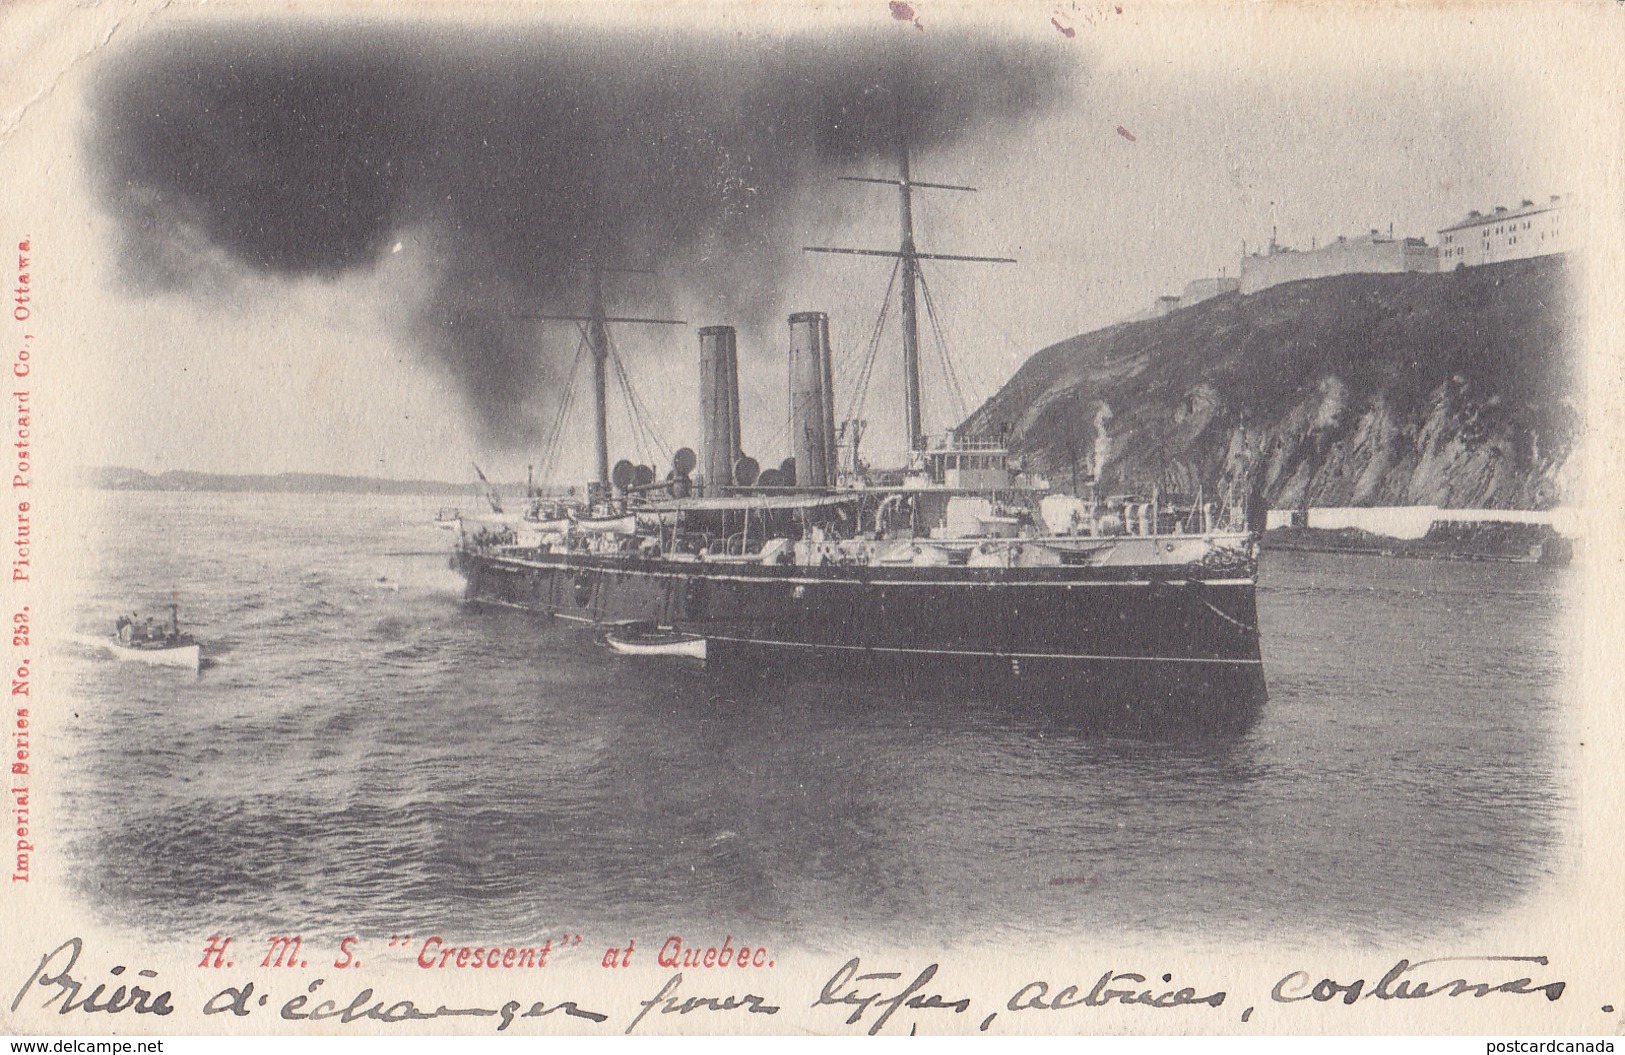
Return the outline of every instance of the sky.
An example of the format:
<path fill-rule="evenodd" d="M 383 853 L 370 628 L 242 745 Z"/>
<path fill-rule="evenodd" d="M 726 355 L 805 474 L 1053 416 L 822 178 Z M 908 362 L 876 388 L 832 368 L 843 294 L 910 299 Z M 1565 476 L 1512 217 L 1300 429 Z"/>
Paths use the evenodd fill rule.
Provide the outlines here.
<path fill-rule="evenodd" d="M 926 270 L 958 394 L 930 338 L 924 351 L 927 427 L 953 425 L 1044 345 L 1124 319 L 1196 278 L 1236 273 L 1243 246 L 1308 244 L 1375 228 L 1428 238 L 1470 210 L 1592 188 L 1595 122 L 1554 71 L 1584 67 L 1583 33 L 1531 37 L 1515 9 L 1386 11 L 1074 3 L 985 8 L 914 3 L 911 21 L 879 1 L 763 19 L 761 10 L 624 8 L 608 23 L 577 8 L 506 6 L 499 25 L 418 14 L 413 22 L 307 13 L 258 22 L 188 4 L 102 9 L 11 8 L 0 19 L 24 58 L 5 81 L 0 236 L 31 238 L 41 387 L 55 408 L 58 463 L 227 472 L 313 471 L 463 481 L 478 462 L 493 479 L 515 480 L 545 464 L 562 483 L 587 478 L 592 454 L 583 366 L 568 417 L 558 421 L 582 335 L 573 324 L 525 317 L 584 312 L 588 261 L 653 273 L 609 275 L 605 295 L 611 314 L 684 320 L 685 326 L 617 326 L 612 339 L 656 441 L 627 425 L 619 384 L 611 384 L 611 456 L 655 462 L 698 439 L 698 326 L 739 327 L 744 449 L 766 465 L 784 458 L 786 316 L 811 309 L 831 314 L 840 414 L 862 413 L 871 461 L 902 445 L 894 309 L 861 410 L 852 399 L 891 269 L 883 258 L 803 254 L 805 244 L 895 248 L 896 191 L 836 177 L 895 175 L 898 127 L 906 129 L 916 179 L 977 186 L 977 193 L 919 190 L 916 219 L 921 250 L 1016 258 L 1017 264 L 941 263 Z"/>

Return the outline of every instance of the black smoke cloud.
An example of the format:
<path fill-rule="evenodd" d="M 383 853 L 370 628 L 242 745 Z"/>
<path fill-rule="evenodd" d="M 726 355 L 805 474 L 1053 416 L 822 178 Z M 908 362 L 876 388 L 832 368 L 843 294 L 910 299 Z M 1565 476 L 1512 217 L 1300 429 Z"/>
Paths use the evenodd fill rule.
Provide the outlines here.
<path fill-rule="evenodd" d="M 193 289 L 208 284 L 209 259 L 277 277 L 334 276 L 378 266 L 404 232 L 425 234 L 436 256 L 435 273 L 406 323 L 412 342 L 442 368 L 475 414 L 488 441 L 512 447 L 534 440 L 575 336 L 559 335 L 541 355 L 535 328 L 503 316 L 516 310 L 582 311 L 586 259 L 661 269 L 660 280 L 614 300 L 646 311 L 662 286 L 716 306 L 710 320 L 760 325 L 780 309 L 779 280 L 800 244 L 790 231 L 791 210 L 810 188 L 854 167 L 887 172 L 895 158 L 899 121 L 917 154 L 1018 122 L 1059 99 L 1064 75 L 1053 51 L 987 38 L 920 32 L 899 24 L 888 33 L 761 38 L 527 28 L 523 31 L 219 28 L 170 37 L 136 50 L 101 79 L 94 94 L 89 138 L 105 203 L 120 224 L 124 270 L 137 287 Z"/>

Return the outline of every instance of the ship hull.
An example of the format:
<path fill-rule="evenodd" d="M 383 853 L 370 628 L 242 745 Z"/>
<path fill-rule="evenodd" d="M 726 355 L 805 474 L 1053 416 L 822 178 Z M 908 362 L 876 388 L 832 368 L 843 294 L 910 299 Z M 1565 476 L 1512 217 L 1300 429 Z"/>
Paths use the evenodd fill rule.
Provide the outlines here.
<path fill-rule="evenodd" d="M 1253 577 L 1204 577 L 1185 566 L 1001 568 L 935 567 L 828 567 L 692 564 L 576 554 L 464 551 L 455 556 L 471 602 L 513 607 L 575 622 L 607 626 L 644 624 L 705 637 L 708 670 L 732 678 L 832 677 L 900 681 L 906 688 L 943 688 L 1013 699 L 1053 712 L 1130 727 L 1200 731 L 1245 729 L 1257 716 L 1265 697 Z"/>

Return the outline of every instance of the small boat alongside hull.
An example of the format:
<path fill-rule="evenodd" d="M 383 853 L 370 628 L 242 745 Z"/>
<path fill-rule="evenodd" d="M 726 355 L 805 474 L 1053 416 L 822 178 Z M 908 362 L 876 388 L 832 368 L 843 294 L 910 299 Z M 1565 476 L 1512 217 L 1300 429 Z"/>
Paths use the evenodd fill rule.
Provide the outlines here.
<path fill-rule="evenodd" d="M 702 635 L 677 632 L 624 628 L 609 632 L 605 637 L 606 644 L 614 651 L 622 655 L 645 656 L 680 657 L 705 661 L 708 653 L 707 640 Z"/>

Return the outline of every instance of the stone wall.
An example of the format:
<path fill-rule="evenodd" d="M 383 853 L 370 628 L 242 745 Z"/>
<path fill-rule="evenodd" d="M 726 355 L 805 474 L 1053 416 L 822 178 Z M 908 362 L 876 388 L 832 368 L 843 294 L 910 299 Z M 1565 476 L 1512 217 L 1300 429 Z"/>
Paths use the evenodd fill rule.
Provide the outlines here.
<path fill-rule="evenodd" d="M 1434 271 L 1438 269 L 1437 250 L 1419 239 L 1383 237 L 1372 233 L 1354 238 L 1341 238 L 1323 247 L 1307 250 L 1275 248 L 1265 254 L 1253 254 L 1243 258 L 1240 291 L 1248 295 L 1286 282 L 1354 273 L 1393 273 L 1409 271 Z"/>

